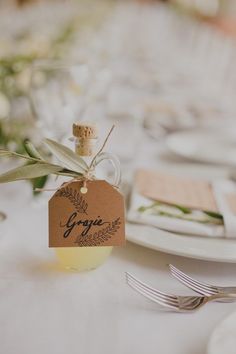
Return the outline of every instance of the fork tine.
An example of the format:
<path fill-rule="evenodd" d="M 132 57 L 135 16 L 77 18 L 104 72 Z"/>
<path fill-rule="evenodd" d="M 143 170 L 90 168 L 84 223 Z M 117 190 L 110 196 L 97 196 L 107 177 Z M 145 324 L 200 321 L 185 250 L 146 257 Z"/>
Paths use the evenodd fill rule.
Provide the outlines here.
<path fill-rule="evenodd" d="M 126 273 L 126 277 L 127 279 L 131 279 L 136 283 L 142 287 L 156 295 L 157 295 L 164 299 L 167 299 L 176 303 L 177 299 L 178 298 L 174 295 L 167 294 L 151 287 L 145 283 L 135 277 L 131 274 L 127 272 Z"/>
<path fill-rule="evenodd" d="M 133 281 L 132 278 L 127 278 L 127 284 L 131 287 L 136 291 L 145 297 L 154 302 L 157 303 L 162 306 L 171 308 L 172 309 L 179 310 L 178 304 L 176 302 L 176 304 L 169 302 L 168 298 L 164 300 L 163 298 L 159 297 L 159 295 L 150 293 L 150 291 L 149 290 L 142 287 L 138 284 Z"/>
<path fill-rule="evenodd" d="M 210 284 L 205 283 L 198 280 L 194 279 L 174 266 L 170 264 L 170 268 L 178 274 L 183 276 L 186 279 L 190 281 L 191 281 L 197 285 L 198 285 L 203 288 L 207 290 L 205 291 L 214 291 L 218 292 L 218 288 L 217 287 Z"/>
<path fill-rule="evenodd" d="M 170 264 L 169 265 L 170 269 L 172 269 L 176 271 L 178 273 L 183 275 L 187 278 L 194 281 L 197 284 L 204 286 L 206 289 L 211 290 L 217 290 L 217 287 L 210 284 L 204 282 L 200 282 L 199 280 L 194 279 L 176 267 L 174 265 Z"/>
<path fill-rule="evenodd" d="M 174 270 L 172 270 L 172 275 L 180 281 L 185 285 L 199 293 L 205 295 L 209 295 L 207 296 L 213 295 L 217 293 L 217 291 L 213 290 L 209 290 L 207 289 L 195 282 L 195 280 L 187 276 L 184 275 L 186 274 L 179 273 Z"/>
<path fill-rule="evenodd" d="M 136 291 L 145 297 L 154 302 L 157 303 L 162 306 L 171 308 L 177 310 L 179 309 L 177 304 L 173 304 L 168 301 L 169 300 L 164 300 L 160 298 L 156 295 L 153 295 L 146 290 L 140 287 L 139 286 L 139 285 L 132 282 L 132 280 L 128 280 L 130 281 L 127 281 L 127 284 Z"/>
<path fill-rule="evenodd" d="M 173 276 L 175 277 L 185 285 L 189 286 L 192 289 L 200 293 L 200 294 L 209 295 L 217 294 L 218 292 L 217 288 L 213 286 L 209 285 L 211 284 L 202 283 L 192 278 L 178 269 L 172 265 L 170 263 L 169 267 Z"/>

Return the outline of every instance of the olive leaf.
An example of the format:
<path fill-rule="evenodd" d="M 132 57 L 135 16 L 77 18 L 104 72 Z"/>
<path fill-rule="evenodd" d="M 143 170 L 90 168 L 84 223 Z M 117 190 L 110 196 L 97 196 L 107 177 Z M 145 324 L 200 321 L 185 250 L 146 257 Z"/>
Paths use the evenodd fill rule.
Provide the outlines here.
<path fill-rule="evenodd" d="M 13 157 L 25 159 L 31 162 L 40 162 L 40 161 L 37 157 L 37 159 L 30 156 L 21 154 L 13 151 L 3 150 L 0 149 L 0 157 L 8 156 Z"/>
<path fill-rule="evenodd" d="M 66 169 L 63 169 L 63 167 L 61 167 L 61 171 L 53 173 L 56 174 L 58 176 L 62 176 L 76 178 L 84 176 L 82 175 L 84 174 L 80 173 L 70 170 Z"/>
<path fill-rule="evenodd" d="M 33 192 L 34 196 L 36 196 L 40 194 L 42 192 L 39 190 L 43 189 L 48 179 L 48 175 L 44 176 L 43 176 L 32 179 L 31 182 L 33 188 Z"/>
<path fill-rule="evenodd" d="M 174 205 L 170 204 L 172 206 L 180 210 L 181 211 L 183 212 L 181 213 L 187 214 L 191 214 L 192 210 L 191 212 L 191 209 L 181 205 L 173 204 Z"/>
<path fill-rule="evenodd" d="M 57 158 L 63 165 L 63 167 L 70 169 L 79 173 L 82 173 L 88 170 L 88 166 L 85 161 L 69 148 L 50 139 L 45 139 L 44 141 L 47 146 L 50 150 Z"/>
<path fill-rule="evenodd" d="M 195 211 L 178 205 L 172 204 L 167 204 L 159 202 L 155 202 L 147 206 L 141 206 L 138 208 L 138 212 L 143 213 L 151 213 L 152 215 L 156 215 L 163 216 L 171 218 L 180 219 L 193 222 L 203 223 L 208 224 L 206 223 L 221 225 L 223 222 L 223 218 L 220 214 L 212 212 L 204 211 L 202 211 L 198 210 L 198 214 L 196 216 Z M 175 212 L 177 210 L 181 211 L 181 214 Z M 168 207 L 168 209 L 165 208 Z"/>
<path fill-rule="evenodd" d="M 61 166 L 54 165 L 46 163 L 34 163 L 36 164 L 32 164 L 18 167 L 5 173 L 1 175 L 0 176 L 0 183 L 4 183 L 11 182 L 19 180 L 24 180 L 31 179 L 48 175 L 49 174 L 54 174 L 62 170 Z"/>
<path fill-rule="evenodd" d="M 36 149 L 32 143 L 27 139 L 24 142 L 24 147 L 27 153 L 30 157 L 35 158 L 40 160 L 44 160 L 42 156 L 40 154 Z"/>
<path fill-rule="evenodd" d="M 220 219 L 218 220 L 223 220 L 223 216 L 219 213 L 208 211 L 203 211 L 205 214 L 213 218 Z"/>

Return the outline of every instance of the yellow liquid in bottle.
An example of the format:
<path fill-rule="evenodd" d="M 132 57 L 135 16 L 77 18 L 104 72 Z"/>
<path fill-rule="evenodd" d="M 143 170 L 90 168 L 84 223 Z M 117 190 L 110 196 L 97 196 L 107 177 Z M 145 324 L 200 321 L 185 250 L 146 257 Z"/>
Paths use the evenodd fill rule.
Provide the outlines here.
<path fill-rule="evenodd" d="M 76 271 L 84 271 L 94 269 L 104 263 L 112 251 L 113 247 L 109 246 L 104 247 L 80 247 L 60 248 L 56 248 L 55 251 L 60 264 L 67 270 Z"/>

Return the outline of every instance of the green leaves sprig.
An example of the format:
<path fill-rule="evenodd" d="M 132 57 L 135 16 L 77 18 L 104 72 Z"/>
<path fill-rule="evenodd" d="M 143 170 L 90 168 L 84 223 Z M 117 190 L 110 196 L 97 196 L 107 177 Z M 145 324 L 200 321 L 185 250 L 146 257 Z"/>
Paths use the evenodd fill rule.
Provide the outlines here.
<path fill-rule="evenodd" d="M 5 173 L 0 176 L 0 183 L 6 183 L 21 180 L 29 180 L 50 175 L 51 174 L 59 176 L 64 176 L 68 177 L 77 178 L 82 177 L 85 172 L 88 171 L 89 167 L 83 159 L 77 155 L 72 150 L 65 146 L 54 141 L 46 138 L 44 142 L 50 150 L 53 155 L 58 159 L 58 164 L 54 164 L 44 159 L 30 141 L 25 141 L 25 148 L 27 155 L 20 154 L 18 153 L 0 149 L 0 157 L 15 157 L 23 159 L 27 161 L 27 164 L 16 168 Z"/>
<path fill-rule="evenodd" d="M 210 224 L 223 225 L 223 216 L 219 213 L 208 211 L 192 210 L 183 206 L 172 204 L 167 204 L 160 202 L 156 201 L 148 206 L 140 206 L 138 209 L 139 212 L 151 215 L 162 216 L 195 222 L 206 224 Z"/>

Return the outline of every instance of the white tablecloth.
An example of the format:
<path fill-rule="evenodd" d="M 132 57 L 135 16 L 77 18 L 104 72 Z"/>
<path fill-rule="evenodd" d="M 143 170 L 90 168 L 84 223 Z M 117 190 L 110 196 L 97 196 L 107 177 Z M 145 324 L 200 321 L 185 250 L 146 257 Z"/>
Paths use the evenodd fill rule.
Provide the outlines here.
<path fill-rule="evenodd" d="M 189 259 L 161 253 L 128 243 L 126 247 L 115 249 L 107 262 L 96 270 L 85 273 L 71 273 L 60 270 L 56 263 L 53 250 L 47 247 L 47 213 L 45 195 L 40 203 L 33 203 L 29 186 L 23 182 L 0 186 L 0 210 L 5 210 L 8 214 L 8 219 L 0 225 L 0 349 L 2 354 L 124 354 L 157 354 L 205 354 L 209 336 L 216 325 L 227 315 L 236 309 L 236 303 L 222 304 L 212 303 L 193 314 L 177 314 L 162 309 L 136 293 L 125 284 L 125 271 L 129 271 L 135 275 L 164 291 L 182 294 L 191 293 L 169 275 L 166 264 L 172 263 L 198 278 L 218 284 L 236 284 L 236 264 L 220 264 Z M 157 166 L 164 166 L 179 172 L 184 169 L 172 161 L 167 163 L 160 156 Z M 141 155 L 145 156 L 145 150 L 142 146 L 139 158 L 141 162 Z M 196 171 L 200 168 L 193 165 Z M 153 149 L 155 156 L 157 151 Z"/>

